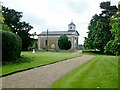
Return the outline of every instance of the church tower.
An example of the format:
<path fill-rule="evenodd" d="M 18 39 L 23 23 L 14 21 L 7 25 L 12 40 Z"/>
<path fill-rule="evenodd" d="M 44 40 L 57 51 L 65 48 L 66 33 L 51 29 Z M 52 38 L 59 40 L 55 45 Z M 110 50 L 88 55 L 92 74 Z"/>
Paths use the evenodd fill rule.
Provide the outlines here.
<path fill-rule="evenodd" d="M 76 30 L 76 26 L 72 21 L 68 26 L 68 31 L 75 31 Z"/>

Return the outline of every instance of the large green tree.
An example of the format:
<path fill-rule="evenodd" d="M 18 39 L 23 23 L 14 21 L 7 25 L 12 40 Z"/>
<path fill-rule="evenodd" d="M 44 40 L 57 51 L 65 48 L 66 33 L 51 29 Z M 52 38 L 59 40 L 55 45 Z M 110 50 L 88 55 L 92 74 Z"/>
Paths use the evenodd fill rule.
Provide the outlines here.
<path fill-rule="evenodd" d="M 69 41 L 67 36 L 66 35 L 62 35 L 62 37 L 61 35 L 58 41 L 58 45 L 60 49 L 65 50 L 69 50 L 71 47 L 71 42 Z"/>
<path fill-rule="evenodd" d="M 93 42 L 94 42 L 97 31 L 97 26 L 96 28 L 97 24 L 97 23 L 99 19 L 99 17 L 96 13 L 92 18 L 88 27 L 89 32 L 88 30 L 87 34 L 88 32 L 88 37 L 85 37 L 84 46 L 85 48 L 90 49 L 95 49 L 95 46 Z"/>
<path fill-rule="evenodd" d="M 110 18 L 113 17 L 111 16 L 115 14 L 117 10 L 116 6 L 112 6 L 111 7 L 110 2 L 101 2 L 100 5 L 100 9 L 101 7 L 102 11 L 99 15 L 95 14 L 91 20 L 89 25 L 88 27 L 89 31 L 88 32 L 88 36 L 85 41 L 84 46 L 90 49 L 98 49 L 102 52 L 104 52 L 104 47 L 106 46 L 107 42 L 111 40 L 112 36 L 111 32 L 110 31 L 111 27 L 110 22 Z"/>
<path fill-rule="evenodd" d="M 20 21 L 20 20 L 22 17 L 22 12 L 18 12 L 13 9 L 5 8 L 7 7 L 2 6 L 2 15 L 3 15 L 5 19 L 4 18 L 4 23 L 8 25 L 11 29 L 13 33 L 16 33 L 18 29 L 18 27 L 17 26 Z"/>
<path fill-rule="evenodd" d="M 116 14 L 111 17 L 111 22 L 110 23 L 112 27 L 111 31 L 113 39 L 112 37 L 112 41 L 111 39 L 107 44 L 105 48 L 105 52 L 106 52 L 118 55 L 119 53 L 120 55 L 120 3 L 118 6 L 118 10 Z"/>
<path fill-rule="evenodd" d="M 2 7 L 2 14 L 4 18 L 4 24 L 8 26 L 9 28 L 10 26 L 10 30 L 14 33 L 19 35 L 22 40 L 22 45 L 23 43 L 22 50 L 27 50 L 29 46 L 30 42 L 31 43 L 30 39 L 30 35 L 29 32 L 33 27 L 28 23 L 27 23 L 24 21 L 21 22 L 21 19 L 23 15 L 22 16 L 22 12 L 15 11 L 14 9 L 10 9 L 3 6 Z M 27 40 L 27 44 L 26 42 Z"/>

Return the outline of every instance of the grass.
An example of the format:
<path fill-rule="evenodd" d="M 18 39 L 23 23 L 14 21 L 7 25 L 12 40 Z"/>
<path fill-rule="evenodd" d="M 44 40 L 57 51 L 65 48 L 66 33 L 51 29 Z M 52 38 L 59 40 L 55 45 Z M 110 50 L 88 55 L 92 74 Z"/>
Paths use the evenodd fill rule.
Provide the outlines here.
<path fill-rule="evenodd" d="M 11 62 L 6 64 L 1 67 L 0 68 L 1 70 L 2 68 L 2 72 L 1 76 L 3 76 L 11 74 L 19 71 L 26 70 L 32 68 L 38 67 L 40 66 L 49 64 L 64 60 L 71 58 L 81 56 L 79 55 L 70 53 L 66 53 L 62 52 L 61 53 L 53 52 L 38 52 L 33 54 L 32 52 L 22 52 L 22 56 L 21 54 L 22 58 L 21 56 L 20 61 L 20 63 L 18 59 L 18 62 Z"/>
<path fill-rule="evenodd" d="M 97 56 L 88 62 L 84 64 L 80 67 L 64 76 L 55 82 L 51 87 L 52 88 L 118 88 L 118 57 L 105 55 L 94 55 Z"/>

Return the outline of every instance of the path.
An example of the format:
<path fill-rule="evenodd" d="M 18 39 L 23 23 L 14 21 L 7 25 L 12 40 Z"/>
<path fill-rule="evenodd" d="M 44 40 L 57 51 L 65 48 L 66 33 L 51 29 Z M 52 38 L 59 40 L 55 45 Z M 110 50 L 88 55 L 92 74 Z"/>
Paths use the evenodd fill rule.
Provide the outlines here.
<path fill-rule="evenodd" d="M 81 65 L 94 57 L 95 56 L 87 55 L 83 55 L 83 56 L 75 58 L 68 60 L 63 61 L 56 63 L 48 65 L 33 69 L 21 72 L 11 75 L 1 78 L 0 79 L 2 79 L 2 87 L 5 88 L 49 88 L 53 83 L 54 82 L 62 76 L 63 76 L 73 70 Z"/>

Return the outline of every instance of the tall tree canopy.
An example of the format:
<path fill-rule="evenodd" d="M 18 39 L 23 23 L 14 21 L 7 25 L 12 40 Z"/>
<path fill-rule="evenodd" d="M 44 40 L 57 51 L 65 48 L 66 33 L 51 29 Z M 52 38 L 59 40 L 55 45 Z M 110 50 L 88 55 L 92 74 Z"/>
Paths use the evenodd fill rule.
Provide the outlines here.
<path fill-rule="evenodd" d="M 5 25 L 6 24 L 11 28 L 12 32 L 16 33 L 18 28 L 17 25 L 19 22 L 22 16 L 22 12 L 18 12 L 13 9 L 9 9 L 3 6 L 2 7 L 2 15 L 3 15 L 5 19 L 4 20 Z"/>
<path fill-rule="evenodd" d="M 22 12 L 18 12 L 13 9 L 5 8 L 7 7 L 2 6 L 2 14 L 5 19 L 4 18 L 4 23 L 8 25 L 11 29 L 13 33 L 14 33 L 24 30 L 27 32 L 29 32 L 33 27 L 30 25 L 28 25 L 30 24 L 23 21 L 23 22 L 20 21 L 23 15 L 22 16 Z"/>
<path fill-rule="evenodd" d="M 99 19 L 99 17 L 96 13 L 92 18 L 88 27 L 89 31 L 90 32 L 86 32 L 88 33 L 88 37 L 85 37 L 85 41 L 84 46 L 88 49 L 94 49 L 95 47 L 96 46 L 92 43 L 96 43 L 94 42 L 97 31 L 97 26 L 96 28 L 97 24 L 97 23 Z"/>
<path fill-rule="evenodd" d="M 31 41 L 30 40 L 30 36 L 29 31 L 33 28 L 30 24 L 25 22 L 26 21 L 21 22 L 21 17 L 22 19 L 23 13 L 21 12 L 15 11 L 14 9 L 10 9 L 3 6 L 2 7 L 2 14 L 4 18 L 4 20 L 3 20 L 5 25 L 6 25 L 11 28 L 9 29 L 14 33 L 16 34 L 17 33 L 20 37 L 22 40 L 22 47 L 23 45 L 22 50 L 27 50 L 29 45 Z M 27 44 L 26 42 L 27 40 Z"/>
<path fill-rule="evenodd" d="M 113 37 L 112 40 L 110 40 L 107 44 L 105 48 L 105 52 L 113 53 L 114 54 L 118 54 L 116 55 L 120 54 L 120 3 L 118 6 L 118 10 L 116 14 L 111 17 L 111 22 L 110 23 L 112 27 L 111 32 Z"/>
<path fill-rule="evenodd" d="M 106 46 L 107 42 L 111 40 L 112 36 L 110 29 L 111 29 L 110 20 L 110 19 L 112 16 L 113 15 L 116 13 L 117 9 L 117 8 L 116 6 L 112 6 L 111 7 L 110 2 L 101 2 L 100 4 L 100 8 L 104 10 L 98 15 L 96 13 L 92 18 L 88 27 L 89 31 L 88 32 L 88 36 L 85 40 L 84 46 L 87 48 L 92 49 L 98 49 L 102 52 L 104 52 L 104 47 Z"/>

